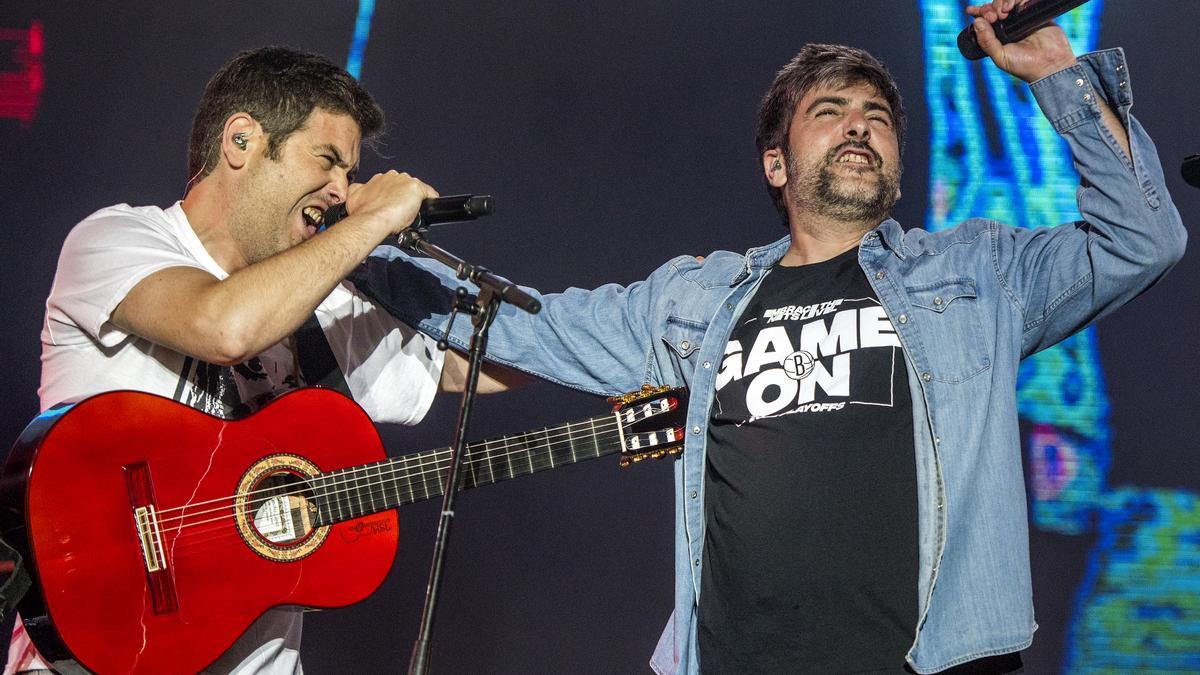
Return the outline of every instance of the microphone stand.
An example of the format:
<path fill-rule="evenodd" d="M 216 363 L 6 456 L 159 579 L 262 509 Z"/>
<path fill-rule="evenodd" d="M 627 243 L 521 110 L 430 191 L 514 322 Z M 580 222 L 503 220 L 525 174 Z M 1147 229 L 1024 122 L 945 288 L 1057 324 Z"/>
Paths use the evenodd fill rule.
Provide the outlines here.
<path fill-rule="evenodd" d="M 428 672 L 432 629 L 449 532 L 454 516 L 454 502 L 460 483 L 460 471 L 466 447 L 466 436 L 488 338 L 488 330 L 502 302 L 508 302 L 530 313 L 540 312 L 540 302 L 509 281 L 493 274 L 484 268 L 470 264 L 425 240 L 421 229 L 408 228 L 398 238 L 398 244 L 403 249 L 424 254 L 456 270 L 457 278 L 474 282 L 481 290 L 476 298 L 471 298 L 463 287 L 459 288 L 445 337 L 438 342 L 439 349 L 447 349 L 451 326 L 458 311 L 471 314 L 474 329 L 468 352 L 468 374 L 460 405 L 444 490 L 442 506 L 418 637 L 414 645 L 408 675 L 424 675 Z"/>

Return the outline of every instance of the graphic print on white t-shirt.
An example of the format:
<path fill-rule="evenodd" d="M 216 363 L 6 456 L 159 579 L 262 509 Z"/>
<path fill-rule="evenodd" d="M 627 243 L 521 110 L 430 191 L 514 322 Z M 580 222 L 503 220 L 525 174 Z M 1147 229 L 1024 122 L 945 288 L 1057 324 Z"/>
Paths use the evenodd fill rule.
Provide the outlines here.
<path fill-rule="evenodd" d="M 224 418 L 238 418 L 255 411 L 283 393 L 303 386 L 295 371 L 295 361 L 289 348 L 281 343 L 246 361 L 229 367 L 212 364 L 189 357 L 183 359 L 174 399 L 195 409 Z"/>
<path fill-rule="evenodd" d="M 805 306 L 791 305 L 769 308 L 757 316 L 745 317 L 733 333 L 741 338 L 729 340 L 716 380 L 717 402 L 722 414 L 732 416 L 743 424 L 764 418 L 799 413 L 830 413 L 851 405 L 893 406 L 895 369 L 904 367 L 900 341 L 891 322 L 876 298 L 841 298 Z M 741 400 L 731 400 L 720 392 L 731 383 L 739 383 L 735 389 L 745 392 Z"/>

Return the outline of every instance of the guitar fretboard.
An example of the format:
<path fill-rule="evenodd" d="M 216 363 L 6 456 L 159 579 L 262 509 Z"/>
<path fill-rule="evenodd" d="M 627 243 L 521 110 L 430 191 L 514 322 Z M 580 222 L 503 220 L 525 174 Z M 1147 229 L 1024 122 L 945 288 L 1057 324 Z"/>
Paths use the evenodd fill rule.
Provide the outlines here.
<path fill-rule="evenodd" d="M 321 526 L 355 518 L 442 495 L 450 458 L 450 448 L 444 448 L 329 472 L 307 480 L 319 510 L 313 525 Z M 559 426 L 468 444 L 461 472 L 463 490 L 619 452 L 621 448 L 620 432 L 615 416 L 607 415 Z"/>

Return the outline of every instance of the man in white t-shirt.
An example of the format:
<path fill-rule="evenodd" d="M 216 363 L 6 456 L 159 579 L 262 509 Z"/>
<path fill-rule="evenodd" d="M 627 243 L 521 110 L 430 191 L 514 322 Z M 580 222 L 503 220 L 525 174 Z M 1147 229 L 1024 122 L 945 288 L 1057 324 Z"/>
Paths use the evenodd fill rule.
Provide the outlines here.
<path fill-rule="evenodd" d="M 383 112 L 353 77 L 324 58 L 275 46 L 241 53 L 209 81 L 194 120 L 189 147 L 189 186 L 183 200 L 166 209 L 120 205 L 99 210 L 77 225 L 65 240 L 45 313 L 40 394 L 41 409 L 106 391 L 132 389 L 163 395 L 218 416 L 236 416 L 252 410 L 276 394 L 304 385 L 293 335 L 314 313 L 351 393 L 375 421 L 414 424 L 424 416 L 437 389 L 459 390 L 466 377 L 463 357 L 438 351 L 432 341 L 379 310 L 343 278 L 386 236 L 400 232 L 413 221 L 423 199 L 438 196 L 434 189 L 414 177 L 393 171 L 371 177 L 365 184 L 353 183 L 361 145 L 383 129 Z M 300 612 L 281 608 L 265 613 L 209 670 L 213 672 L 299 673 Z M 48 669 L 18 621 L 9 650 L 6 674 Z M 318 236 L 327 209 L 345 203 L 349 216 Z M 497 391 L 506 385 L 488 373 L 481 380 L 481 391 Z"/>

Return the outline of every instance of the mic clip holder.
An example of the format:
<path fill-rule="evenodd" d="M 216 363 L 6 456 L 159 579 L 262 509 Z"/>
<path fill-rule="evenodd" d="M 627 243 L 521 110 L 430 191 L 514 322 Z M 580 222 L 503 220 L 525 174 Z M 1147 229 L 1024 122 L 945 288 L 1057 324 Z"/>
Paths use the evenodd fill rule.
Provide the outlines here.
<path fill-rule="evenodd" d="M 436 345 L 439 350 L 445 352 L 449 347 L 448 337 L 452 332 L 454 321 L 461 312 L 473 317 L 478 316 L 481 310 L 477 303 L 477 299 L 469 294 L 465 287 L 459 286 L 456 290 L 455 299 L 451 309 L 446 329 L 446 335 L 437 341 Z"/>
<path fill-rule="evenodd" d="M 514 283 L 493 273 L 481 266 L 468 263 L 425 239 L 424 231 L 410 227 L 398 234 L 396 244 L 403 250 L 424 255 L 435 260 L 455 270 L 457 278 L 471 282 L 484 291 L 495 294 L 501 300 L 532 314 L 538 313 L 541 308 L 540 301 L 526 292 Z"/>

